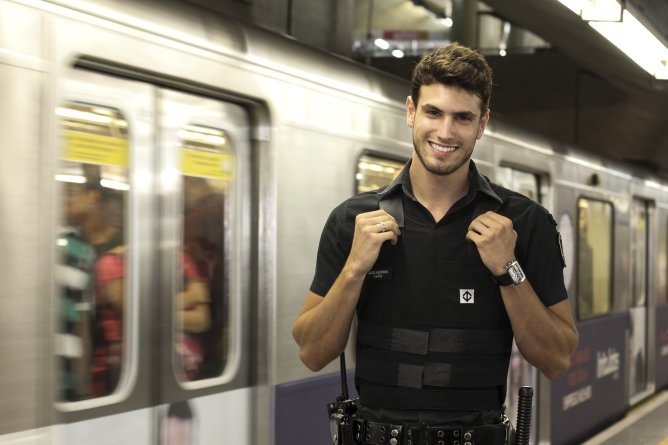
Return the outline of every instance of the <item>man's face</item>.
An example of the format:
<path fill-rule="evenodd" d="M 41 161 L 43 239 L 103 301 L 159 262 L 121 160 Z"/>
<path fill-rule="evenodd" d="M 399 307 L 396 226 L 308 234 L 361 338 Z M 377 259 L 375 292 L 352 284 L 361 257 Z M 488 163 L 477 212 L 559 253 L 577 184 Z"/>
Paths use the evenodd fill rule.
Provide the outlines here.
<path fill-rule="evenodd" d="M 64 185 L 65 200 L 64 201 L 64 209 L 66 221 L 66 224 L 76 225 L 80 223 L 86 210 L 85 197 L 85 186 L 82 184 L 66 182 Z"/>
<path fill-rule="evenodd" d="M 415 151 L 420 161 L 429 172 L 440 175 L 446 175 L 455 171 L 464 165 L 468 165 L 476 140 L 481 138 L 489 117 L 489 110 L 482 116 L 480 109 L 480 100 L 476 95 L 458 87 L 448 86 L 438 83 L 421 86 L 417 108 L 410 96 L 407 100 L 407 122 L 409 127 L 413 129 L 413 143 Z"/>

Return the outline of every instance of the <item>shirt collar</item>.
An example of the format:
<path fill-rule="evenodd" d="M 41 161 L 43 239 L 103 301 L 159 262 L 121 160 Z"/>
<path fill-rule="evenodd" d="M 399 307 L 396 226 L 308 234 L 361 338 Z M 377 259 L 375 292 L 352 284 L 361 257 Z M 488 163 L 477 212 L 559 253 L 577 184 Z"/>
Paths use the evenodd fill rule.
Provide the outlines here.
<path fill-rule="evenodd" d="M 478 192 L 479 192 L 502 204 L 503 200 L 494 191 L 490 185 L 490 180 L 479 172 L 473 160 L 471 160 L 469 165 L 470 177 L 470 185 L 468 195 L 463 199 L 467 202 L 472 202 L 475 198 Z M 393 182 L 378 192 L 380 200 L 386 199 L 398 190 L 402 190 L 405 195 L 415 201 L 416 199 L 412 191 L 409 170 L 413 159 L 410 159 L 405 165 Z"/>

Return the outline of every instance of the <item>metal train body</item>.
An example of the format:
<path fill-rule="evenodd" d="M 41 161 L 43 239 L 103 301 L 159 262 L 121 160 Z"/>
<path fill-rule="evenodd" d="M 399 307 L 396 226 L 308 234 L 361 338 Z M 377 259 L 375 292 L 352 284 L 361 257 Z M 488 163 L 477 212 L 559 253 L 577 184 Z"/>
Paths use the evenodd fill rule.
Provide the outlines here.
<path fill-rule="evenodd" d="M 0 264 L 0 444 L 158 444 L 177 443 L 327 444 L 329 435 L 325 405 L 339 393 L 337 362 L 315 375 L 302 366 L 290 330 L 310 284 L 321 229 L 332 207 L 357 191 L 367 176 L 362 166 L 402 162 L 412 155 L 411 135 L 405 123 L 406 82 L 184 3 L 0 0 L 0 185 L 0 245 L 4 246 Z M 521 189 L 541 200 L 559 222 L 567 265 L 566 282 L 582 338 L 568 374 L 551 383 L 520 360 L 513 360 L 509 394 L 525 382 L 536 387 L 535 443 L 573 443 L 621 416 L 630 407 L 668 384 L 668 308 L 666 301 L 668 226 L 668 186 L 505 125 L 493 117 L 473 156 L 482 171 L 496 181 Z M 61 385 L 64 361 L 83 357 L 83 341 L 63 333 L 60 233 L 71 189 L 91 167 L 119 193 L 121 206 L 115 224 L 122 229 L 123 273 L 119 377 L 108 392 L 65 397 Z M 220 250 L 224 279 L 220 336 L 224 356 L 210 376 L 185 378 L 176 345 L 186 319 L 177 317 L 176 296 L 188 280 L 176 259 L 182 249 L 188 178 L 215 185 L 225 204 L 219 227 L 226 241 Z M 187 413 L 171 418 L 171 407 L 185 402 Z M 91 306 L 78 302 L 77 311 L 89 313 Z"/>

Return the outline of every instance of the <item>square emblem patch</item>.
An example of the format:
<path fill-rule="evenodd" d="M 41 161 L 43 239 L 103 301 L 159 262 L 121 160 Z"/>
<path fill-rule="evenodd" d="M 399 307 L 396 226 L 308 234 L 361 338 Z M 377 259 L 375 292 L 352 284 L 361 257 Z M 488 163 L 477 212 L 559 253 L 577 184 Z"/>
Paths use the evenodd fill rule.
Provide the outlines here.
<path fill-rule="evenodd" d="M 473 304 L 474 302 L 474 289 L 460 289 L 460 304 Z"/>

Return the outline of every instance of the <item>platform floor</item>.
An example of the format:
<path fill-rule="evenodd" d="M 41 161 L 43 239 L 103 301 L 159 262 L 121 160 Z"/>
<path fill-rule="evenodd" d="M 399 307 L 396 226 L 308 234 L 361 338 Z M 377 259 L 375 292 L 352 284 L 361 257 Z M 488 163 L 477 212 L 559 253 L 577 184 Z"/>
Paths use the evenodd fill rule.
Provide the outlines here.
<path fill-rule="evenodd" d="M 622 420 L 583 443 L 583 445 L 633 445 L 637 444 L 648 445 L 668 445 L 668 390 L 664 390 L 631 411 Z"/>

